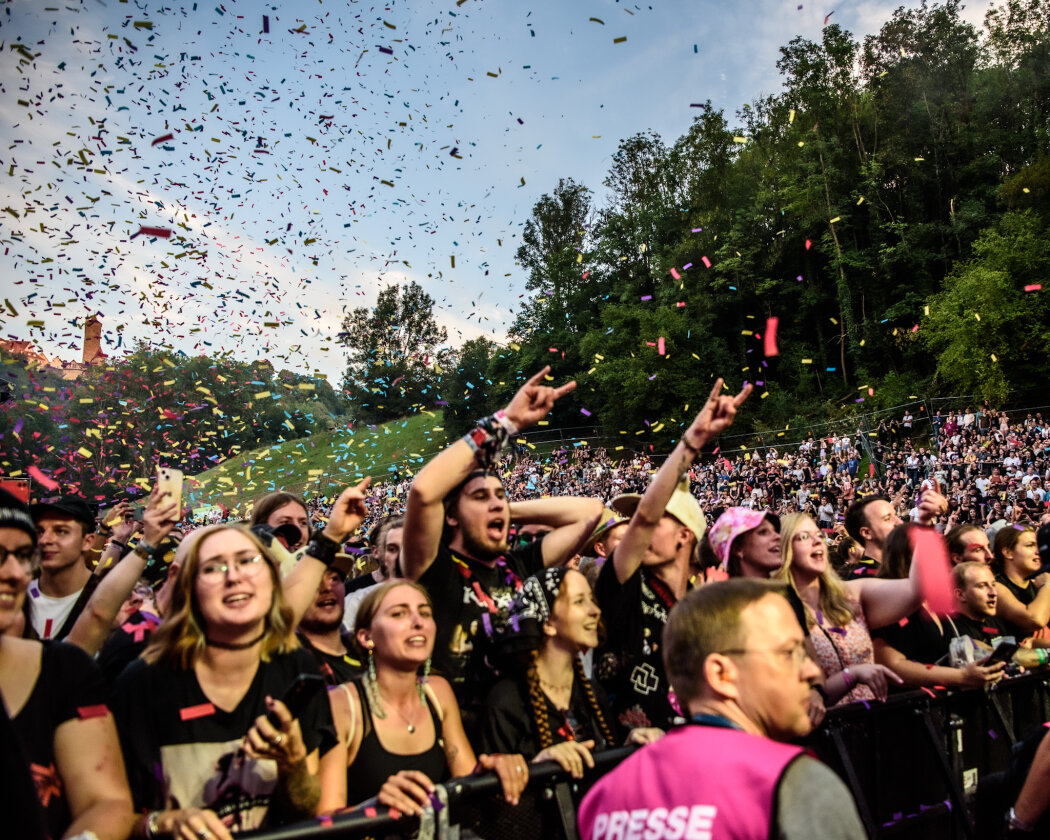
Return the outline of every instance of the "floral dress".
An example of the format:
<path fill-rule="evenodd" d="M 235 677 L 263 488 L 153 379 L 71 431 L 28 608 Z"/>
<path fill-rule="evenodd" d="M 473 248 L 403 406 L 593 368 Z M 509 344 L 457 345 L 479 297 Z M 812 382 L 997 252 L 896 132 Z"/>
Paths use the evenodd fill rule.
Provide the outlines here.
<path fill-rule="evenodd" d="M 866 621 L 859 605 L 854 601 L 855 618 L 844 627 L 836 627 L 826 624 L 818 611 L 817 622 L 810 634 L 818 663 L 828 679 L 848 667 L 874 664 L 873 646 Z M 851 702 L 868 701 L 875 699 L 875 693 L 866 685 L 857 683 L 854 677 L 853 688 L 835 705 L 844 705 Z"/>

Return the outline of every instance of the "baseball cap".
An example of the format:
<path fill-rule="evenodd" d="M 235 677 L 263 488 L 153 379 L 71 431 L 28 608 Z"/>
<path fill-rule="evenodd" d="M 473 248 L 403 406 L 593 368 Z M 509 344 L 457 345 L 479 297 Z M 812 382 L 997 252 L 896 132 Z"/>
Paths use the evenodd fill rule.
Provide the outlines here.
<path fill-rule="evenodd" d="M 700 544 L 706 529 L 706 520 L 698 502 L 689 489 L 689 477 L 683 477 L 675 489 L 665 508 L 665 514 L 670 515 L 691 530 Z M 642 497 L 640 493 L 628 493 L 613 498 L 610 503 L 612 510 L 626 518 L 631 518 Z"/>
<path fill-rule="evenodd" d="M 94 530 L 96 523 L 96 512 L 84 497 L 73 494 L 66 494 L 33 504 L 30 508 L 31 516 L 35 521 L 47 513 L 57 512 L 84 524 L 86 530 Z"/>
<path fill-rule="evenodd" d="M 730 507 L 716 521 L 709 532 L 708 539 L 713 551 L 721 563 L 723 569 L 727 568 L 733 542 L 739 536 L 759 526 L 768 517 L 779 533 L 780 527 L 779 518 L 768 510 L 756 510 L 744 507 Z"/>

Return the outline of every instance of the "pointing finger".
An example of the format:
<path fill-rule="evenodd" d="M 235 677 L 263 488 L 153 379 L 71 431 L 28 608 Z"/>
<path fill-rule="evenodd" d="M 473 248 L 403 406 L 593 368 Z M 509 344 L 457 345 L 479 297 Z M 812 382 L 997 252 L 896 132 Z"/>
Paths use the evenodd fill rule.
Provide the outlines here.
<path fill-rule="evenodd" d="M 715 400 L 719 397 L 723 384 L 724 378 L 718 377 L 715 381 L 711 392 L 707 401 Z"/>

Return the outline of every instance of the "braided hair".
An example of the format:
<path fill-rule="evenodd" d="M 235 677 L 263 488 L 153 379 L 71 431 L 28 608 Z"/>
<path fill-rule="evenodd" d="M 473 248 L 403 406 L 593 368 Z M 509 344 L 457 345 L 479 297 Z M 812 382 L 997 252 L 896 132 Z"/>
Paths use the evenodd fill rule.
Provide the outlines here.
<path fill-rule="evenodd" d="M 612 747 L 617 744 L 599 703 L 592 684 L 583 671 L 582 660 L 577 655 L 574 659 L 574 668 L 576 679 L 579 680 L 598 725 L 600 731 L 608 747 Z"/>
<path fill-rule="evenodd" d="M 547 700 L 541 689 L 536 664 L 539 652 L 534 651 L 526 671 L 526 679 L 533 718 L 539 737 L 539 745 L 541 751 L 555 743 L 547 709 Z M 582 662 L 578 656 L 573 659 L 574 677 L 581 686 L 598 728 L 608 747 L 616 746 L 616 740 L 599 703 L 592 684 L 583 671 Z"/>
<path fill-rule="evenodd" d="M 553 736 L 547 711 L 546 699 L 540 687 L 537 665 L 538 651 L 533 651 L 526 672 L 526 678 L 528 685 L 530 703 L 532 707 L 533 719 L 538 732 L 541 751 L 554 743 Z"/>

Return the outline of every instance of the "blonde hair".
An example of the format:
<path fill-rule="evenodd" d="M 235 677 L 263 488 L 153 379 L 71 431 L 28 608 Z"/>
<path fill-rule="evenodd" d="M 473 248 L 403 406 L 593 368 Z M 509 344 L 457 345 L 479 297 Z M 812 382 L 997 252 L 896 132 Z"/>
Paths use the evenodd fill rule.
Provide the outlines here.
<path fill-rule="evenodd" d="M 851 622 L 857 614 L 858 607 L 849 597 L 842 581 L 830 566 L 819 576 L 819 608 L 826 623 L 835 627 L 843 627 Z M 804 523 L 813 521 L 809 514 L 798 513 L 785 516 L 781 521 L 781 545 L 782 567 L 773 575 L 774 579 L 784 581 L 799 595 L 791 568 L 793 561 L 793 537 Z M 808 627 L 817 624 L 816 616 L 808 605 L 804 604 Z"/>
<path fill-rule="evenodd" d="M 417 582 L 401 578 L 394 578 L 371 587 L 368 593 L 362 600 L 356 613 L 353 631 L 353 644 L 358 654 L 366 660 L 369 652 L 360 643 L 357 638 L 357 633 L 362 630 L 370 630 L 373 622 L 379 611 L 383 601 L 388 593 L 393 589 L 399 586 L 407 586 L 422 594 L 427 603 L 433 611 L 433 603 L 427 589 Z"/>
<path fill-rule="evenodd" d="M 271 655 L 284 653 L 299 647 L 294 634 L 293 612 L 285 600 L 276 561 L 271 553 L 247 527 L 238 524 L 209 526 L 188 536 L 179 548 L 187 546 L 172 594 L 172 601 L 165 619 L 153 634 L 151 641 L 141 657 L 151 664 L 162 664 L 177 670 L 188 670 L 194 666 L 206 648 L 206 624 L 196 600 L 195 588 L 200 561 L 201 546 L 211 536 L 223 530 L 233 530 L 245 536 L 264 559 L 273 585 L 273 595 L 271 605 L 266 616 L 261 655 L 262 661 L 269 661 Z"/>

